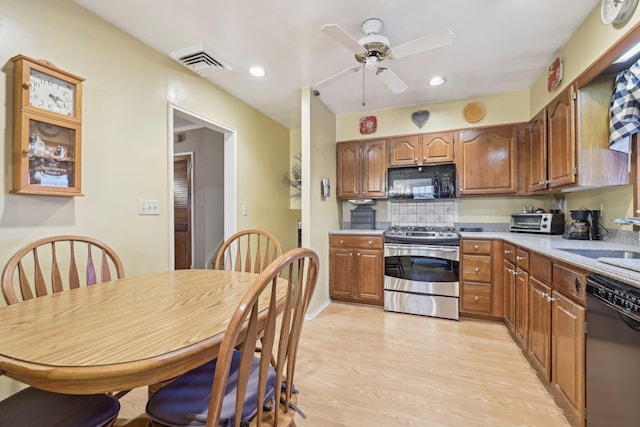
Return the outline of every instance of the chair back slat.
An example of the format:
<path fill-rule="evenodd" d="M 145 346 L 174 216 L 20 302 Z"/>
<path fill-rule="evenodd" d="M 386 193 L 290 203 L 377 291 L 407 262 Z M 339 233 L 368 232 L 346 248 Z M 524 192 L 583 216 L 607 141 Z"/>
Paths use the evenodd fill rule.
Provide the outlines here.
<path fill-rule="evenodd" d="M 279 242 L 274 236 L 267 232 L 255 229 L 248 229 L 234 234 L 223 243 L 218 252 L 214 266 L 215 269 L 233 270 L 238 271 L 258 273 L 262 272 L 269 264 L 282 254 L 282 250 Z"/>
<path fill-rule="evenodd" d="M 242 408 L 247 387 L 255 355 L 255 341 L 261 336 L 262 349 L 259 354 L 258 393 L 258 402 L 264 401 L 268 369 L 275 369 L 276 393 L 273 404 L 275 410 L 268 412 L 276 419 L 268 425 L 277 425 L 278 413 L 288 413 L 292 390 L 295 359 L 295 351 L 293 347 L 298 345 L 305 313 L 316 285 L 318 273 L 318 258 L 316 253 L 309 249 L 299 248 L 285 253 L 267 266 L 253 284 L 238 306 L 228 325 L 218 356 L 211 391 L 206 426 L 211 427 L 218 426 L 233 356 L 237 351 L 241 351 L 236 392 L 236 408 L 235 427 L 240 425 Z M 263 414 L 262 404 L 258 404 L 256 422 L 258 427 L 262 424 Z M 284 381 L 287 385 L 283 393 L 283 403 L 280 402 L 280 386 Z M 274 352 L 277 354 L 275 366 L 270 366 Z M 262 323 L 264 327 L 261 335 L 258 326 Z M 237 343 L 242 337 L 242 343 L 238 348 Z"/>
<path fill-rule="evenodd" d="M 40 264 L 38 254 L 37 248 L 34 248 L 33 252 L 34 272 L 34 276 L 35 292 L 36 298 L 47 294 L 47 290 L 44 278 Z"/>
<path fill-rule="evenodd" d="M 93 285 L 97 283 L 97 279 L 96 275 L 95 268 L 92 256 L 92 249 L 91 244 L 87 244 L 87 260 L 86 277 L 86 281 L 87 285 Z"/>
<path fill-rule="evenodd" d="M 3 271 L 1 284 L 4 297 L 7 304 L 13 304 L 33 298 L 97 283 L 95 269 L 92 252 L 98 250 L 102 251 L 101 282 L 111 280 L 111 277 L 118 278 L 124 277 L 124 267 L 119 257 L 112 248 L 100 241 L 90 237 L 82 236 L 63 235 L 44 238 L 31 243 L 18 250 L 8 261 Z M 83 245 L 87 246 L 86 257 L 81 256 L 85 250 L 80 251 Z M 62 271 L 69 271 L 68 276 L 63 280 Z M 83 269 L 84 273 L 80 274 Z"/>
<path fill-rule="evenodd" d="M 111 279 L 111 273 L 109 267 L 106 250 L 102 249 L 101 252 L 102 255 L 101 260 L 101 281 L 103 282 L 110 281 Z"/>
<path fill-rule="evenodd" d="M 28 277 L 25 273 L 23 267 L 19 262 L 18 267 L 19 273 L 18 271 L 19 278 L 20 294 L 23 300 L 28 300 L 33 299 L 33 293 L 31 290 L 31 286 Z M 10 290 L 13 296 L 13 299 L 17 299 L 14 292 L 12 287 Z"/>
<path fill-rule="evenodd" d="M 52 242 L 51 245 L 52 258 L 51 267 L 52 267 L 51 276 L 52 288 L 54 293 L 63 291 L 63 285 L 61 276 L 56 255 L 56 247 L 55 242 Z"/>
<path fill-rule="evenodd" d="M 70 254 L 69 277 L 69 289 L 77 288 L 80 286 L 80 282 L 78 269 L 75 256 L 75 250 L 74 241 L 70 241 Z"/>

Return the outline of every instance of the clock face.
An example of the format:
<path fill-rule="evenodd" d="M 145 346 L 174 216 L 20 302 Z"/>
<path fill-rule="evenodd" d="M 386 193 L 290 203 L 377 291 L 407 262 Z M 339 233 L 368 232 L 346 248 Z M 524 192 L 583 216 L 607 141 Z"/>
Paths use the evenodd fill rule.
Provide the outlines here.
<path fill-rule="evenodd" d="M 604 24 L 621 24 L 627 21 L 632 14 L 639 0 L 602 0 L 601 9 L 601 19 Z"/>
<path fill-rule="evenodd" d="M 30 73 L 29 101 L 32 106 L 60 114 L 71 116 L 75 114 L 75 93 L 76 89 L 75 85 L 37 70 L 31 68 Z"/>

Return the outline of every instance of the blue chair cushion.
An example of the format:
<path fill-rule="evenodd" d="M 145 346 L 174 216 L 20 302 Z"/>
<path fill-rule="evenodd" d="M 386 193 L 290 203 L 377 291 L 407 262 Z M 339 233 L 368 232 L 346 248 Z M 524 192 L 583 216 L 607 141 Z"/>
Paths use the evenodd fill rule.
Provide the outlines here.
<path fill-rule="evenodd" d="M 73 395 L 54 393 L 30 387 L 8 397 L 0 402 L 0 427 L 101 427 L 107 425 L 117 418 L 120 408 L 118 400 L 106 394 L 88 395 Z"/>
<path fill-rule="evenodd" d="M 160 389 L 149 401 L 146 408 L 147 415 L 153 420 L 166 425 L 175 427 L 192 426 L 205 426 L 216 363 L 216 359 L 186 373 Z M 237 374 L 240 357 L 240 351 L 234 351 L 220 419 L 220 426 L 233 426 L 235 419 L 235 398 L 237 386 Z M 258 388 L 259 358 L 255 357 L 252 366 L 243 408 L 241 426 L 248 426 L 251 419 L 256 415 L 258 406 Z M 275 371 L 271 366 L 267 378 L 265 398 L 263 406 L 273 399 L 275 392 Z"/>

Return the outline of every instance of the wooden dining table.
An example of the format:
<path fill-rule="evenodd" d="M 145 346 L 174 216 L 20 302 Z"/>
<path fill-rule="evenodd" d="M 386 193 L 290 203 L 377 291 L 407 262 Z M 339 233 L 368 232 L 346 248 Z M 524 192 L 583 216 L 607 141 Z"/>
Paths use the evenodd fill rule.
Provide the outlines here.
<path fill-rule="evenodd" d="M 129 389 L 161 382 L 174 377 L 215 358 L 230 318 L 258 274 L 215 270 L 180 270 L 154 273 L 121 279 L 41 297 L 16 304 L 0 308 L 0 372 L 13 379 L 49 391 L 76 394 L 88 394 Z"/>

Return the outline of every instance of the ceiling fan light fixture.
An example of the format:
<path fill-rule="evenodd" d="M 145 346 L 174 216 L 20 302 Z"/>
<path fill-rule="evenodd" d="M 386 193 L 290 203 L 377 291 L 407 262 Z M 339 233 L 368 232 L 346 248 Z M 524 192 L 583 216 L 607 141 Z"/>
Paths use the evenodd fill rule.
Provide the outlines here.
<path fill-rule="evenodd" d="M 429 80 L 428 85 L 432 87 L 435 87 L 443 85 L 446 81 L 446 80 L 444 77 L 440 76 L 434 76 Z"/>
<path fill-rule="evenodd" d="M 254 66 L 249 69 L 250 76 L 251 75 L 255 77 L 264 77 L 266 74 L 266 70 L 265 72 L 264 68 L 258 66 Z"/>
<path fill-rule="evenodd" d="M 368 70 L 377 70 L 380 62 L 378 57 L 376 56 L 368 56 L 365 61 L 365 68 Z"/>

